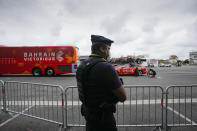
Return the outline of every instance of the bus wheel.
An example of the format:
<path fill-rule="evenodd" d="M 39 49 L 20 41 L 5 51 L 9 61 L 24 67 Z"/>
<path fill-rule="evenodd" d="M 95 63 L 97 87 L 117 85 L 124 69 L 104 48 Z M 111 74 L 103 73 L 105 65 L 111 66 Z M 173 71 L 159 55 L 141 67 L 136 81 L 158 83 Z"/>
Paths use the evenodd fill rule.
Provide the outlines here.
<path fill-rule="evenodd" d="M 47 76 L 53 76 L 55 74 L 53 69 L 51 68 L 47 68 L 45 73 L 46 73 Z"/>
<path fill-rule="evenodd" d="M 41 69 L 39 68 L 34 68 L 32 72 L 33 76 L 40 76 L 41 74 Z"/>

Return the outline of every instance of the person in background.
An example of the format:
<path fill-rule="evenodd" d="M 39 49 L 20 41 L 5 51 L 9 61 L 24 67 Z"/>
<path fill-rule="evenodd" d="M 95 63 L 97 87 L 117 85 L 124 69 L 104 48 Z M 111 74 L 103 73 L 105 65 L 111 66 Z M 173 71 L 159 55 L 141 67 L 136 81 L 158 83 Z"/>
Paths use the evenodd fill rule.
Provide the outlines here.
<path fill-rule="evenodd" d="M 155 77 L 156 75 L 156 71 L 150 68 L 149 68 L 147 72 L 148 77 Z"/>

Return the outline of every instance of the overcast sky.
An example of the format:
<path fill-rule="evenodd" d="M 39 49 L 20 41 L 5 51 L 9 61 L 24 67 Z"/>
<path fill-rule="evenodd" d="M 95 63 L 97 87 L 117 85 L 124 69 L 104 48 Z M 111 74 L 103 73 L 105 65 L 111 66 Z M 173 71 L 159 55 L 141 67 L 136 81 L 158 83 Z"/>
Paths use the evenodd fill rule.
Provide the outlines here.
<path fill-rule="evenodd" d="M 168 59 L 170 55 L 177 55 L 181 59 L 185 59 L 189 57 L 189 51 L 197 51 L 197 0 L 0 0 L 0 45 L 13 46 L 19 46 L 66 45 L 73 45 L 79 47 L 80 55 L 89 55 L 91 43 L 90 38 L 91 34 L 102 35 L 116 41 L 112 44 L 111 51 L 111 57 L 117 57 L 131 55 L 146 55 L 150 58 L 157 58 Z"/>

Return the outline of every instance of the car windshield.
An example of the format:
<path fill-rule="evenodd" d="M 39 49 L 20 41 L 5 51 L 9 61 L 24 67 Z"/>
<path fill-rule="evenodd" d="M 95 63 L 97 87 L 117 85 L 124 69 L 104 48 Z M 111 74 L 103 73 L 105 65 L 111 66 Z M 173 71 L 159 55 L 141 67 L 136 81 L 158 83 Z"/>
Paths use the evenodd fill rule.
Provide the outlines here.
<path fill-rule="evenodd" d="M 123 66 L 127 68 L 131 66 L 129 64 L 125 64 L 127 65 L 125 65 Z"/>
<path fill-rule="evenodd" d="M 124 68 L 126 66 L 122 65 L 119 65 L 116 67 L 120 68 Z"/>
<path fill-rule="evenodd" d="M 137 67 L 142 67 L 139 65 L 134 65 Z"/>
<path fill-rule="evenodd" d="M 122 68 L 127 68 L 131 66 L 127 64 L 123 65 L 120 65 L 117 67 Z"/>

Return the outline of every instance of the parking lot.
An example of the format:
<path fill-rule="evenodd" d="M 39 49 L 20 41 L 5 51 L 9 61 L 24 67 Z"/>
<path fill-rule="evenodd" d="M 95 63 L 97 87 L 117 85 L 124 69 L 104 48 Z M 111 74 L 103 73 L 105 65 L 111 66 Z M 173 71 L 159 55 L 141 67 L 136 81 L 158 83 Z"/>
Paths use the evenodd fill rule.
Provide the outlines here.
<path fill-rule="evenodd" d="M 157 67 L 153 68 L 157 71 L 157 76 L 154 78 L 150 78 L 146 76 L 122 76 L 125 85 L 138 86 L 160 86 L 164 91 L 168 86 L 177 85 L 197 85 L 197 66 L 183 66 L 181 67 Z M 129 98 L 136 95 L 140 92 L 144 92 L 144 95 L 139 96 L 139 98 L 132 101 L 132 100 L 125 102 L 124 110 L 121 104 L 118 108 L 118 117 L 117 123 L 122 124 L 128 124 L 132 123 L 136 124 L 140 122 L 147 123 L 147 122 L 156 121 L 161 122 L 160 110 L 155 110 L 160 108 L 161 101 L 158 100 L 162 92 L 156 91 L 152 93 L 158 97 L 155 97 L 153 103 L 156 103 L 152 106 L 148 105 L 146 100 L 154 96 L 145 94 L 150 91 L 147 89 L 138 90 L 134 88 L 134 90 L 127 89 L 127 94 Z M 32 118 L 26 117 L 21 115 L 13 114 L 12 113 L 13 117 L 4 113 L 1 113 L 0 122 L 0 130 L 5 131 L 42 131 L 47 130 L 52 131 L 59 130 L 58 125 L 43 121 Z M 64 75 L 52 77 L 39 77 L 16 75 L 6 75 L 0 76 L 0 80 L 7 81 L 13 81 L 26 82 L 47 84 L 58 85 L 62 86 L 64 90 L 69 86 L 76 86 L 75 74 L 71 74 L 67 75 Z M 183 98 L 185 97 L 184 95 L 182 99 L 182 95 L 173 94 L 177 98 L 181 96 L 180 101 L 170 102 L 168 109 L 170 112 L 169 116 L 174 116 L 168 119 L 170 122 L 174 122 L 197 123 L 197 112 L 187 113 L 192 108 L 197 110 L 196 106 L 196 99 L 192 99 L 192 106 L 184 103 L 184 99 L 186 101 L 188 100 Z M 73 107 L 67 107 L 70 109 L 68 113 L 68 119 L 69 123 L 76 122 L 77 117 L 73 115 L 77 113 L 79 108 L 79 104 L 77 104 Z M 140 131 L 145 130 L 150 130 L 153 128 L 129 127 L 120 127 L 119 130 L 136 130 Z M 179 127 L 177 128 L 172 128 L 172 130 L 182 130 L 187 131 L 191 130 L 193 131 L 197 129 L 196 127 L 188 128 L 190 127 Z M 191 94 L 197 93 L 195 89 L 191 90 L 191 89 L 186 92 L 186 97 Z M 176 93 L 181 94 L 185 94 L 184 89 L 180 91 L 175 90 Z M 82 126 L 81 128 L 70 128 L 70 130 L 85 130 Z M 84 123 L 83 119 L 81 117 L 79 122 Z M 172 94 L 169 98 L 173 98 Z M 76 91 L 74 95 L 76 98 Z M 124 111 L 123 115 L 120 113 Z M 39 110 L 45 110 L 44 108 Z M 125 117 L 127 116 L 133 116 L 131 117 Z M 181 109 L 179 112 L 179 108 Z M 151 113 L 154 111 L 155 113 Z"/>

